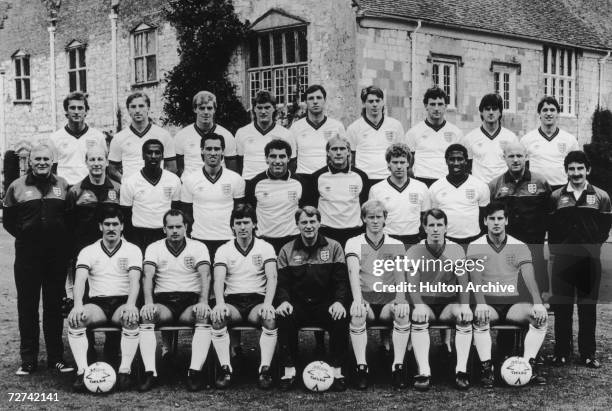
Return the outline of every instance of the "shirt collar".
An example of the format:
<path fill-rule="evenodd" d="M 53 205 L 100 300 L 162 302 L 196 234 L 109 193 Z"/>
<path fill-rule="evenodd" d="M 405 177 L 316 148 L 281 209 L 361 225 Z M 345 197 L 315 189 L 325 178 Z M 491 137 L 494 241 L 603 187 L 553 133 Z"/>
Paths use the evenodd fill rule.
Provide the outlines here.
<path fill-rule="evenodd" d="M 57 180 L 54 174 L 50 173 L 48 177 L 39 177 L 34 175 L 30 169 L 27 174 L 26 179 L 25 181 L 26 185 L 35 185 L 37 181 L 44 182 L 48 182 L 51 184 L 56 184 Z"/>
<path fill-rule="evenodd" d="M 307 246 L 303 241 L 301 235 L 299 236 L 298 237 L 295 241 L 294 249 L 297 250 L 305 250 L 309 249 L 318 248 L 328 245 L 328 241 L 319 231 L 316 242 L 311 246 Z"/>
<path fill-rule="evenodd" d="M 86 189 L 91 189 L 98 188 L 102 187 L 112 189 L 113 185 L 109 178 L 106 175 L 103 182 L 104 183 L 100 185 L 96 185 L 91 182 L 89 175 L 88 174 L 81 182 L 81 188 Z"/>
<path fill-rule="evenodd" d="M 291 177 L 291 173 L 290 170 L 287 170 L 287 171 L 283 176 L 277 177 L 272 176 L 269 172 L 269 169 L 266 170 L 266 177 L 267 175 L 268 179 L 275 180 L 283 180 L 287 181 Z"/>
<path fill-rule="evenodd" d="M 523 174 L 521 178 L 517 181 L 519 182 L 526 181 L 530 181 L 531 179 L 531 175 L 530 170 L 526 169 Z M 516 181 L 511 172 L 508 170 L 504 175 L 504 181 L 505 183 L 514 182 Z"/>

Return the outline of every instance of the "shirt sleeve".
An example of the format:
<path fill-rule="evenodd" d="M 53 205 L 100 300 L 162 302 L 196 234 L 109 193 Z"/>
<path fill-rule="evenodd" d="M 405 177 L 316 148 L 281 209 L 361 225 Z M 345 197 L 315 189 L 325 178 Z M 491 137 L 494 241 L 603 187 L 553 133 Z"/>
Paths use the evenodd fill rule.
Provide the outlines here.
<path fill-rule="evenodd" d="M 184 203 L 193 203 L 193 197 L 191 191 L 189 187 L 189 181 L 187 178 L 183 183 L 181 187 L 180 196 L 180 201 Z"/>
<path fill-rule="evenodd" d="M 116 136 L 112 139 L 110 144 L 108 160 L 114 162 L 121 162 L 122 158 L 121 141 L 120 142 L 121 136 L 119 135 L 114 135 Z"/>
<path fill-rule="evenodd" d="M 479 207 L 483 207 L 487 206 L 490 202 L 490 192 L 488 187 L 485 183 L 481 183 L 479 191 L 480 191 L 479 196 L 478 203 Z"/>
<path fill-rule="evenodd" d="M 175 189 L 173 193 L 172 200 L 173 201 L 180 201 L 180 198 L 182 186 L 180 178 L 179 179 L 176 175 L 172 174 L 175 179 Z"/>
<path fill-rule="evenodd" d="M 122 185 L 120 193 L 120 205 L 123 206 L 133 206 L 134 199 L 133 194 L 134 196 L 132 185 L 131 183 L 131 179 L 129 179 Z"/>
<path fill-rule="evenodd" d="M 223 266 L 227 268 L 227 254 L 225 250 L 228 248 L 224 246 L 220 246 L 217 250 L 214 261 L 214 266 L 219 266 L 217 265 Z"/>
<path fill-rule="evenodd" d="M 145 252 L 143 265 L 147 264 L 147 263 L 157 267 L 158 263 L 158 257 L 159 253 L 156 252 L 155 242 L 147 246 Z"/>
<path fill-rule="evenodd" d="M 200 265 L 205 264 L 211 265 L 211 261 L 209 251 L 205 244 L 198 242 L 196 242 L 196 263 L 195 268 L 197 269 Z"/>
<path fill-rule="evenodd" d="M 183 133 L 183 129 L 176 134 L 174 138 L 175 152 L 176 155 L 184 155 L 185 151 L 184 150 L 184 141 L 185 141 L 184 137 L 185 133 Z"/>
<path fill-rule="evenodd" d="M 229 131 L 226 133 L 224 133 L 225 147 L 224 152 L 224 156 L 227 157 L 234 157 L 237 155 L 237 151 L 236 144 L 234 136 L 233 137 Z"/>
<path fill-rule="evenodd" d="M 361 245 L 357 239 L 359 237 L 353 237 L 347 241 L 345 248 L 345 258 L 348 258 L 350 256 L 358 257 L 356 258 L 361 261 Z"/>
<path fill-rule="evenodd" d="M 244 143 L 243 130 L 239 129 L 236 133 L 235 137 L 236 153 L 239 156 L 244 156 L 244 151 L 245 153 L 244 147 Z"/>
<path fill-rule="evenodd" d="M 244 179 L 240 176 L 239 175 L 236 179 L 234 186 L 234 199 L 244 198 L 245 196 L 246 183 Z"/>
<path fill-rule="evenodd" d="M 141 251 L 137 246 L 133 246 L 133 249 L 129 256 L 129 270 L 136 269 L 140 271 L 142 270 L 143 260 L 142 252 Z"/>
<path fill-rule="evenodd" d="M 266 243 L 264 248 L 263 251 L 263 257 L 264 265 L 268 262 L 275 262 L 277 261 L 277 257 L 274 249 L 272 245 L 268 243 Z"/>
<path fill-rule="evenodd" d="M 77 259 L 76 268 L 82 268 L 91 269 L 91 260 L 89 251 L 89 247 L 86 247 L 79 253 Z"/>
<path fill-rule="evenodd" d="M 405 136 L 405 142 L 409 147 L 411 152 L 415 152 L 416 150 L 416 133 L 414 127 L 409 130 L 408 131 Z"/>
<path fill-rule="evenodd" d="M 164 159 L 174 159 L 176 156 L 174 140 L 169 133 L 165 130 L 163 130 L 164 134 L 163 138 L 164 146 Z"/>
<path fill-rule="evenodd" d="M 527 245 L 525 244 L 519 244 L 516 251 L 517 257 L 516 261 L 517 267 L 519 267 L 523 264 L 532 262 L 532 256 L 530 251 Z"/>
<path fill-rule="evenodd" d="M 421 203 L 421 212 L 424 212 L 432 208 L 431 199 L 429 190 L 425 189 L 423 192 L 423 199 Z"/>

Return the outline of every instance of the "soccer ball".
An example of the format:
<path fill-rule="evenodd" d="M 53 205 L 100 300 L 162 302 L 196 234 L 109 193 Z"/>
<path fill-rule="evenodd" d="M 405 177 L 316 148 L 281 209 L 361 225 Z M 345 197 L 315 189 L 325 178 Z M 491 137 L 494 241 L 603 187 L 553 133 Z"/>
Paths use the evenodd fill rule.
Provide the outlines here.
<path fill-rule="evenodd" d="M 510 386 L 515 386 L 517 387 L 526 385 L 530 380 L 532 376 L 532 369 L 528 361 L 522 357 L 514 356 L 505 360 L 501 368 L 501 375 L 504 381 Z"/>
<path fill-rule="evenodd" d="M 112 366 L 104 362 L 97 362 L 92 364 L 85 370 L 84 377 L 84 383 L 89 391 L 96 394 L 109 392 L 113 387 L 116 381 L 116 374 Z"/>
<path fill-rule="evenodd" d="M 318 392 L 323 392 L 329 389 L 333 383 L 334 379 L 334 371 L 332 367 L 323 361 L 314 361 L 306 366 L 303 372 L 303 379 L 305 387 L 311 391 Z"/>

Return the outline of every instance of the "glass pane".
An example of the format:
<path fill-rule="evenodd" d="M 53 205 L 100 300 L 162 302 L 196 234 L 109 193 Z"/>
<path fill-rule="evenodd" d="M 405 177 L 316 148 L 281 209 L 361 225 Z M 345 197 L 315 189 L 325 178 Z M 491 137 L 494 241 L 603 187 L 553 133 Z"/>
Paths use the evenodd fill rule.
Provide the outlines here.
<path fill-rule="evenodd" d="M 20 77 L 22 72 L 21 65 L 22 59 L 18 58 L 19 59 L 15 59 L 15 73 L 16 77 Z"/>
<path fill-rule="evenodd" d="M 444 65 L 443 68 L 443 89 L 447 95 L 447 99 L 446 103 L 450 105 L 451 97 L 451 67 L 448 65 Z"/>
<path fill-rule="evenodd" d="M 143 33 L 139 33 L 134 35 L 134 50 L 135 56 L 141 56 L 143 53 L 143 49 L 142 45 L 143 41 Z"/>
<path fill-rule="evenodd" d="M 15 80 L 16 94 L 16 100 L 21 100 L 23 99 L 21 85 L 22 80 L 18 79 Z"/>
<path fill-rule="evenodd" d="M 156 57 L 157 56 L 153 55 L 152 56 L 148 56 L 146 59 L 147 63 L 146 62 L 147 72 L 147 81 L 154 81 L 157 79 L 156 74 Z"/>
<path fill-rule="evenodd" d="M 146 54 L 155 54 L 156 50 L 155 46 L 156 38 L 156 34 L 155 30 L 152 30 L 145 33 L 146 43 L 146 48 L 145 50 Z"/>
<path fill-rule="evenodd" d="M 251 99 L 254 99 L 256 94 L 259 90 L 261 86 L 260 85 L 260 72 L 251 72 L 250 75 L 250 85 Z"/>
<path fill-rule="evenodd" d="M 136 58 L 135 61 L 135 82 L 137 83 L 144 82 L 145 77 L 144 76 L 144 59 L 142 58 Z"/>
<path fill-rule="evenodd" d="M 69 53 L 69 69 L 73 69 L 76 68 L 76 54 L 77 50 L 75 49 L 70 49 L 68 55 Z"/>
<path fill-rule="evenodd" d="M 253 36 L 249 38 L 249 67 L 253 68 L 255 67 L 259 67 L 259 57 L 258 42 L 258 38 L 257 36 Z"/>
<path fill-rule="evenodd" d="M 75 71 L 71 71 L 70 73 L 69 71 L 69 91 L 72 92 L 77 90 L 77 82 L 76 78 L 77 74 Z"/>
<path fill-rule="evenodd" d="M 272 92 L 273 92 L 272 87 L 272 72 L 271 70 L 267 70 L 262 72 L 262 81 L 263 79 L 262 89 Z"/>
<path fill-rule="evenodd" d="M 494 73 L 493 74 L 493 90 L 495 93 L 496 94 L 500 94 L 499 91 L 499 74 L 500 73 L 496 72 Z"/>
<path fill-rule="evenodd" d="M 267 33 L 266 35 L 260 37 L 261 52 L 262 58 L 262 66 L 270 66 L 271 64 L 271 58 L 270 41 L 270 37 Z"/>
<path fill-rule="evenodd" d="M 567 91 L 568 99 L 567 97 L 568 103 L 568 112 L 569 114 L 573 113 L 573 109 L 572 92 L 572 86 L 573 82 L 572 81 L 568 81 L 568 93 Z"/>
<path fill-rule="evenodd" d="M 548 96 L 548 77 L 544 77 L 544 95 L 547 96 Z"/>
<path fill-rule="evenodd" d="M 299 79 L 300 83 L 299 86 L 299 90 L 300 96 L 303 94 L 308 86 L 308 68 L 307 66 L 303 66 L 299 68 Z"/>
<path fill-rule="evenodd" d="M 30 76 L 30 68 L 29 57 L 24 57 L 22 60 L 23 68 L 23 72 L 24 76 Z"/>
<path fill-rule="evenodd" d="M 294 63 L 296 62 L 296 58 L 295 47 L 296 47 L 295 40 L 295 31 L 285 32 L 286 61 L 286 63 Z"/>
<path fill-rule="evenodd" d="M 503 88 L 504 89 L 503 98 L 504 109 L 508 109 L 510 104 L 509 105 L 510 97 L 510 77 L 509 73 L 504 73 Z"/>
<path fill-rule="evenodd" d="M 285 69 L 276 69 L 274 72 L 274 81 L 275 85 L 274 89 L 274 93 L 276 97 L 279 104 L 285 104 Z"/>
<path fill-rule="evenodd" d="M 543 61 L 544 73 L 548 73 L 548 55 L 549 49 L 546 47 L 544 47 L 543 56 Z"/>
<path fill-rule="evenodd" d="M 307 40 L 306 31 L 307 30 L 303 29 L 298 31 L 298 41 L 299 61 L 307 61 L 308 57 L 307 56 Z"/>
<path fill-rule="evenodd" d="M 439 65 L 434 63 L 432 67 L 432 77 L 433 85 L 435 86 L 439 85 Z"/>
<path fill-rule="evenodd" d="M 564 105 L 565 105 L 564 96 L 564 81 L 565 80 L 561 79 L 559 81 L 559 96 L 558 101 L 560 106 L 560 110 L 562 113 L 565 112 Z"/>
<path fill-rule="evenodd" d="M 29 79 L 26 79 L 22 80 L 25 88 L 24 97 L 26 100 L 30 100 L 30 81 Z"/>
<path fill-rule="evenodd" d="M 551 66 L 552 64 L 551 70 L 551 74 L 556 74 L 557 72 L 557 67 L 556 69 L 557 63 L 557 56 L 556 49 L 552 48 L 554 49 L 551 49 Z"/>
<path fill-rule="evenodd" d="M 559 73 L 560 75 L 564 75 L 565 73 L 565 50 L 560 50 L 559 59 L 559 67 L 560 65 Z"/>
<path fill-rule="evenodd" d="M 79 49 L 78 52 L 79 50 L 78 56 L 79 54 L 79 68 L 80 66 L 82 68 L 86 66 L 85 51 L 85 49 Z"/>
<path fill-rule="evenodd" d="M 85 92 L 87 91 L 86 78 L 86 70 L 80 70 L 79 73 L 79 85 L 80 91 Z"/>
<path fill-rule="evenodd" d="M 556 92 L 556 79 L 554 78 L 552 78 L 551 95 L 556 97 L 557 93 Z"/>
<path fill-rule="evenodd" d="M 567 74 L 568 76 L 572 76 L 572 70 L 574 63 L 574 54 L 571 52 L 573 51 L 567 51 L 568 62 L 567 69 Z"/>
<path fill-rule="evenodd" d="M 283 54 L 282 37 L 282 33 L 278 32 L 277 32 L 272 35 L 273 43 L 274 63 L 274 65 L 278 65 L 283 64 Z"/>
<path fill-rule="evenodd" d="M 297 67 L 291 67 L 287 69 L 287 82 L 288 102 L 292 104 L 295 100 L 295 95 L 297 90 L 298 84 L 298 72 Z"/>

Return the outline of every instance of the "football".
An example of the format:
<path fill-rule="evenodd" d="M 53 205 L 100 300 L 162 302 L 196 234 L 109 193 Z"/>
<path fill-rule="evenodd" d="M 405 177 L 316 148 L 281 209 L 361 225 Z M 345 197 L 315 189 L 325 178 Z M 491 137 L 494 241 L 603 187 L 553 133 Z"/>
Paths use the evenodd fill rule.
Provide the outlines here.
<path fill-rule="evenodd" d="M 84 383 L 89 391 L 96 394 L 109 392 L 114 386 L 116 379 L 116 374 L 112 366 L 104 362 L 97 362 L 92 364 L 85 370 L 84 377 Z"/>
<path fill-rule="evenodd" d="M 528 361 L 522 357 L 514 356 L 506 359 L 501 367 L 501 375 L 506 384 L 517 387 L 526 385 L 530 381 L 532 374 L 532 369 Z"/>
<path fill-rule="evenodd" d="M 334 372 L 332 367 L 328 364 L 322 361 L 314 361 L 306 366 L 303 372 L 303 379 L 305 387 L 311 391 L 316 392 L 323 392 L 329 389 L 333 383 L 334 379 Z"/>

